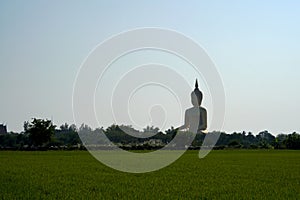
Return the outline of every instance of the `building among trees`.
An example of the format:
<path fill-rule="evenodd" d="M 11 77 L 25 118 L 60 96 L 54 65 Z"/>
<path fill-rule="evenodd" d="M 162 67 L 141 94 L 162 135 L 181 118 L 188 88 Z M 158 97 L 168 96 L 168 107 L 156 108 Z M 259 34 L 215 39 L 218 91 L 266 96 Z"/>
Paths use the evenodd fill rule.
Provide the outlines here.
<path fill-rule="evenodd" d="M 6 125 L 2 124 L 0 124 L 0 134 L 7 134 L 7 129 Z"/>

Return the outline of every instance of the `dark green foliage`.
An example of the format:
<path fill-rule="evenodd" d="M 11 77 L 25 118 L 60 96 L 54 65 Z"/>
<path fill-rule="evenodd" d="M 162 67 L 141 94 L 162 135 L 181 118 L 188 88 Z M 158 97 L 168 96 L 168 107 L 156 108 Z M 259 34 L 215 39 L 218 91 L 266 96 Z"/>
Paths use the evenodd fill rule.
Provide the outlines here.
<path fill-rule="evenodd" d="M 54 136 L 53 140 L 55 140 L 61 144 L 62 145 L 76 145 L 81 143 L 80 139 L 78 135 L 76 126 L 74 124 L 69 126 L 66 122 L 65 124 L 61 125 L 59 130 L 56 130 Z"/>
<path fill-rule="evenodd" d="M 25 133 L 18 134 L 16 133 L 11 133 L 3 135 L 0 135 L 0 149 L 25 149 L 30 150 L 31 145 L 39 146 L 43 145 L 44 148 L 57 149 L 82 149 L 82 143 L 80 138 L 91 139 L 90 143 L 101 144 L 106 142 L 95 140 L 96 136 L 103 133 L 114 143 L 125 149 L 139 150 L 146 149 L 157 149 L 162 147 L 169 143 L 179 131 L 173 127 L 163 132 L 157 128 L 149 126 L 142 131 L 135 130 L 132 126 L 122 125 L 117 125 L 113 124 L 106 129 L 102 127 L 94 130 L 84 123 L 77 129 L 75 125 L 62 124 L 59 129 L 54 129 L 55 127 L 50 120 L 34 119 L 31 123 L 27 122 L 24 123 L 24 127 Z M 231 134 L 227 134 L 222 131 L 214 149 L 238 148 L 251 149 L 300 149 L 300 135 L 296 132 L 287 135 L 283 134 L 280 134 L 275 137 L 267 131 L 263 131 L 254 136 L 251 132 L 246 133 L 245 131 L 239 133 L 235 132 Z M 192 143 L 191 149 L 199 149 L 202 144 L 206 134 L 202 133 L 198 133 Z M 154 136 L 141 138 L 145 134 L 151 134 Z M 220 134 L 217 132 L 211 132 L 210 134 Z M 126 133 L 132 133 L 130 135 Z M 139 137 L 132 136 L 135 135 Z"/>
<path fill-rule="evenodd" d="M 232 141 L 228 143 L 228 146 L 232 148 L 241 148 L 241 144 L 236 140 L 232 140 Z"/>
<path fill-rule="evenodd" d="M 290 149 L 300 149 L 300 135 L 294 132 L 294 133 L 291 134 L 286 137 L 288 138 L 284 141 L 285 143 L 287 148 Z"/>
<path fill-rule="evenodd" d="M 51 120 L 38 119 L 34 118 L 30 123 L 26 122 L 24 124 L 25 133 L 29 134 L 29 138 L 35 146 L 40 146 L 50 141 L 51 137 L 54 133 L 55 129 L 55 125 L 52 124 Z"/>

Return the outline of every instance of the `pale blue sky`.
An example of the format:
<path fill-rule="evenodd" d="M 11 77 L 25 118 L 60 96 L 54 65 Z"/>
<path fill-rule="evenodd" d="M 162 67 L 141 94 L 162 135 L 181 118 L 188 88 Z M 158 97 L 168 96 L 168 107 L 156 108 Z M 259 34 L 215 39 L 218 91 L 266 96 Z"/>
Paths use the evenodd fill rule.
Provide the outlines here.
<path fill-rule="evenodd" d="M 1 94 L 0 113 L 0 122 L 6 122 L 9 130 L 18 131 L 22 130 L 23 122 L 33 117 L 53 118 L 55 124 L 72 123 L 72 89 L 76 74 L 83 60 L 96 45 L 111 35 L 130 29 L 140 27 L 158 27 L 176 30 L 192 38 L 205 48 L 207 52 L 214 61 L 222 77 L 226 95 L 226 115 L 224 130 L 228 132 L 246 130 L 256 132 L 267 129 L 275 134 L 296 131 L 300 131 L 299 119 L 300 105 L 299 80 L 300 68 L 300 1 L 192 1 L 188 2 L 178 1 L 77 1 L 32 1 L 0 1 L 0 90 Z"/>

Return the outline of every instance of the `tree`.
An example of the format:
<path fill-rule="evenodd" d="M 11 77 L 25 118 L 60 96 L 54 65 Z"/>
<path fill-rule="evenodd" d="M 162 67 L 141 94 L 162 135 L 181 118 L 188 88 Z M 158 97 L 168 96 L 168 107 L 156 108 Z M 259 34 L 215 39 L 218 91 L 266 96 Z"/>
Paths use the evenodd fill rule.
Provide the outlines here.
<path fill-rule="evenodd" d="M 52 124 L 51 120 L 38 119 L 34 118 L 33 119 L 30 123 L 26 122 L 25 121 L 24 125 L 27 124 L 27 126 L 24 126 L 24 131 L 29 134 L 29 138 L 35 146 L 40 146 L 50 141 L 51 139 L 51 137 L 54 133 L 55 129 L 55 125 Z"/>
<path fill-rule="evenodd" d="M 276 137 L 274 147 L 276 149 L 286 149 L 286 145 L 287 135 L 280 133 L 282 134 L 278 134 Z"/>
<path fill-rule="evenodd" d="M 260 140 L 264 140 L 269 143 L 273 142 L 275 140 L 275 136 L 274 136 L 266 130 L 261 132 L 257 135 L 257 138 Z"/>
<path fill-rule="evenodd" d="M 77 128 L 75 124 L 73 124 L 69 126 L 69 131 L 76 132 L 77 132 Z"/>
<path fill-rule="evenodd" d="M 259 143 L 259 147 L 264 149 L 268 149 L 273 147 L 271 146 L 274 145 L 276 143 L 275 136 L 274 136 L 266 130 L 261 132 L 257 135 L 257 136 Z"/>
<path fill-rule="evenodd" d="M 285 140 L 286 146 L 289 149 L 300 149 L 300 135 L 295 132 L 292 132 L 294 133 L 288 135 L 286 141 Z"/>
<path fill-rule="evenodd" d="M 60 130 L 63 131 L 68 131 L 69 130 L 69 126 L 66 122 L 65 124 L 63 124 L 60 126 Z"/>
<path fill-rule="evenodd" d="M 144 133 L 157 134 L 159 132 L 159 128 L 157 127 L 151 126 L 147 126 L 147 127 L 143 129 Z"/>

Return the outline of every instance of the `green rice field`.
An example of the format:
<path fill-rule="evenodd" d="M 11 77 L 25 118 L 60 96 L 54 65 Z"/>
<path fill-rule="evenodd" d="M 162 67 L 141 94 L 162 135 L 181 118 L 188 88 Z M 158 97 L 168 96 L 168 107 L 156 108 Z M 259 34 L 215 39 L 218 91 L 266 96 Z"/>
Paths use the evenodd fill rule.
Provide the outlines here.
<path fill-rule="evenodd" d="M 198 151 L 187 151 L 182 157 L 172 164 L 158 171 L 142 174 L 133 174 L 116 171 L 100 163 L 86 151 L 46 151 L 42 152 L 0 151 L 0 199 L 300 199 L 300 151 L 262 150 L 215 150 L 203 159 L 198 159 Z"/>

